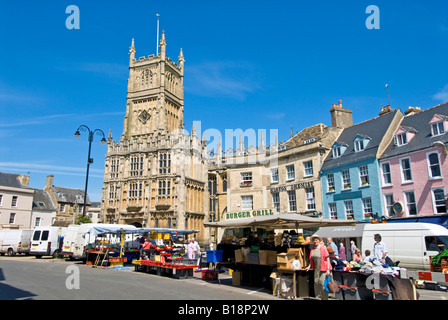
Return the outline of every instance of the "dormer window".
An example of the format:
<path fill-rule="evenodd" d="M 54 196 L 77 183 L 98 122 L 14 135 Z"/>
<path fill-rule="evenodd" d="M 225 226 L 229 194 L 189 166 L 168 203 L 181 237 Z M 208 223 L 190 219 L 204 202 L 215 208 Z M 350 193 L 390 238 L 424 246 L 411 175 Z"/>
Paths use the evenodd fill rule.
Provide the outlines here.
<path fill-rule="evenodd" d="M 345 151 L 347 147 L 347 145 L 343 143 L 341 143 L 335 142 L 332 147 L 332 152 L 333 158 L 337 158 L 342 156 L 342 155 Z"/>
<path fill-rule="evenodd" d="M 447 126 L 446 124 L 448 120 L 448 116 L 443 115 L 439 114 L 435 114 L 429 123 L 431 127 L 431 132 L 432 136 L 436 136 L 444 134 L 447 130 Z"/>
<path fill-rule="evenodd" d="M 395 145 L 400 146 L 407 144 L 408 141 L 407 140 L 406 132 L 403 133 L 394 135 L 394 141 Z"/>
<path fill-rule="evenodd" d="M 444 122 L 439 122 L 431 124 L 431 128 L 432 136 L 436 136 L 444 134 L 445 132 Z"/>
<path fill-rule="evenodd" d="M 371 139 L 370 138 L 370 137 L 359 135 L 357 135 L 354 141 L 354 148 L 355 152 L 359 152 L 364 150 Z"/>
<path fill-rule="evenodd" d="M 333 149 L 333 158 L 337 158 L 341 156 L 341 147 L 339 146 L 335 147 Z"/>
<path fill-rule="evenodd" d="M 362 140 L 358 140 L 354 142 L 354 146 L 355 152 L 358 152 L 364 150 L 364 144 Z"/>
<path fill-rule="evenodd" d="M 413 127 L 404 126 L 400 126 L 398 130 L 396 132 L 394 136 L 394 144 L 398 146 L 406 145 L 414 137 L 417 132 Z"/>

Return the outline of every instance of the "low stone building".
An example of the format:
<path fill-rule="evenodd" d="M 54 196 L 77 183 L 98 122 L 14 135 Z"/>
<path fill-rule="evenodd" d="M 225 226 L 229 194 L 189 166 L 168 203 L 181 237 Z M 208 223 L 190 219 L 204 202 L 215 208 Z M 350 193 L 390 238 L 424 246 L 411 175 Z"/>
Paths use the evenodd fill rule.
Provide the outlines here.
<path fill-rule="evenodd" d="M 48 175 L 47 177 L 45 186 L 43 190 L 48 193 L 56 209 L 56 216 L 54 221 L 52 225 L 57 226 L 67 226 L 74 223 L 76 218 L 83 214 L 84 194 L 84 190 L 55 186 L 53 185 L 54 175 Z M 91 203 L 87 194 L 86 205 L 86 212 L 90 207 Z"/>

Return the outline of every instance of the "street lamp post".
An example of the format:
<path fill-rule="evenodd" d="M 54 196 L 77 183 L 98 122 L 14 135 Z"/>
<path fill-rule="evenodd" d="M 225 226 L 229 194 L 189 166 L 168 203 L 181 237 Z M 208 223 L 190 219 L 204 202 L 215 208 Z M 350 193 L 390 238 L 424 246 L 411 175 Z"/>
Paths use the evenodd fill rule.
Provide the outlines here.
<path fill-rule="evenodd" d="M 103 136 L 99 143 L 104 143 L 108 142 L 106 141 L 104 132 L 100 129 L 96 129 L 92 131 L 86 126 L 84 125 L 80 125 L 73 136 L 77 137 L 81 137 L 80 131 L 87 131 L 88 133 L 89 148 L 88 151 L 87 168 L 85 186 L 84 192 L 83 207 L 83 218 L 86 214 L 86 201 L 88 184 L 89 170 L 90 164 L 93 163 L 93 158 L 90 157 L 91 153 L 91 146 L 93 139 L 94 134 L 97 133 L 97 134 Z"/>

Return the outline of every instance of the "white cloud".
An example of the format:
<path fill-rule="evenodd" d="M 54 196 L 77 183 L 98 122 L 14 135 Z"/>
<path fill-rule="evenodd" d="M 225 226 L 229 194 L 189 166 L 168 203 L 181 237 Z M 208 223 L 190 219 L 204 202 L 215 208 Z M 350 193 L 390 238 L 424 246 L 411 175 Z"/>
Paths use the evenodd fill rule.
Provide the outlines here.
<path fill-rule="evenodd" d="M 239 100 L 244 100 L 248 94 L 255 92 L 260 86 L 259 81 L 255 80 L 254 66 L 250 63 L 246 62 L 240 62 L 223 61 L 219 62 L 206 62 L 197 65 L 187 66 L 186 69 L 188 76 L 185 80 L 185 91 L 197 95 L 209 97 L 226 97 Z"/>
<path fill-rule="evenodd" d="M 448 102 L 448 84 L 447 84 L 435 94 L 433 95 L 433 99 L 436 100 L 443 102 Z"/>

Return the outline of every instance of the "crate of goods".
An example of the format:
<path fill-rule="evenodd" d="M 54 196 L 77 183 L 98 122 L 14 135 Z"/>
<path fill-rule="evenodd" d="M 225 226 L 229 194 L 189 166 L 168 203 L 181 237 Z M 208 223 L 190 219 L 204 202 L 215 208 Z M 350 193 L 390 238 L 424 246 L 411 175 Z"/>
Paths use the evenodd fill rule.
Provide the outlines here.
<path fill-rule="evenodd" d="M 241 279 L 242 275 L 240 271 L 234 271 L 232 274 L 232 285 L 235 286 L 240 286 L 241 284 Z"/>
<path fill-rule="evenodd" d="M 391 291 L 385 291 L 376 289 L 372 289 L 373 297 L 374 300 L 393 300 L 392 296 Z"/>
<path fill-rule="evenodd" d="M 202 272 L 202 280 L 209 281 L 213 281 L 218 279 L 218 276 L 219 272 L 214 270 L 204 270 L 206 271 Z"/>
<path fill-rule="evenodd" d="M 235 250 L 235 262 L 248 262 L 248 258 L 247 254 L 244 254 L 242 249 L 239 249 Z"/>
<path fill-rule="evenodd" d="M 206 251 L 207 257 L 207 263 L 212 263 L 223 262 L 223 250 L 208 250 Z"/>
<path fill-rule="evenodd" d="M 361 298 L 359 292 L 358 287 L 352 287 L 341 285 L 340 288 L 341 290 L 342 288 L 344 300 L 361 300 Z"/>
<path fill-rule="evenodd" d="M 259 253 L 248 253 L 248 263 L 251 264 L 259 264 Z"/>
<path fill-rule="evenodd" d="M 260 250 L 259 253 L 259 264 L 264 265 L 275 265 L 277 262 L 277 253 L 276 251 L 268 250 Z"/>
<path fill-rule="evenodd" d="M 291 268 L 291 265 L 294 259 L 294 255 L 286 253 L 279 253 L 281 254 L 277 254 L 277 263 L 278 267 L 283 268 Z"/>

